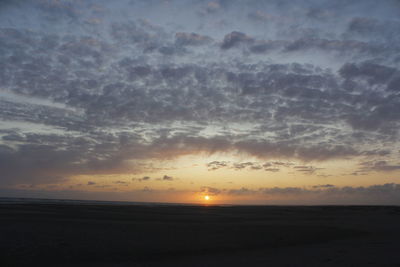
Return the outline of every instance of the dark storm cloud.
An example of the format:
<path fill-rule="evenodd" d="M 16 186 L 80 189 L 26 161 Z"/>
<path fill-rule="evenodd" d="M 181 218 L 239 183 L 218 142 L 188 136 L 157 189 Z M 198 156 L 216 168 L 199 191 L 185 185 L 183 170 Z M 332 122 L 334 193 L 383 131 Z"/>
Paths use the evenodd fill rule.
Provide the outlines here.
<path fill-rule="evenodd" d="M 240 152 L 269 161 L 274 158 L 313 161 L 367 157 L 371 160 L 389 160 L 397 146 L 400 117 L 400 57 L 398 12 L 400 8 L 398 2 L 351 1 L 299 1 L 294 4 L 290 1 L 247 2 L 237 1 L 151 1 L 43 1 L 6 1 L 0 6 L 0 117 L 10 132 L 1 132 L 0 168 L 3 184 L 59 181 L 76 174 L 139 172 L 144 169 L 142 162 L 151 159 L 168 159 L 195 153 Z M 235 169 L 279 171 L 283 166 L 241 162 L 228 166 Z M 397 163 L 368 167 L 377 171 L 396 170 Z M 214 162 L 208 169 L 226 168 L 223 162 Z M 316 169 L 303 169 L 310 173 Z"/>

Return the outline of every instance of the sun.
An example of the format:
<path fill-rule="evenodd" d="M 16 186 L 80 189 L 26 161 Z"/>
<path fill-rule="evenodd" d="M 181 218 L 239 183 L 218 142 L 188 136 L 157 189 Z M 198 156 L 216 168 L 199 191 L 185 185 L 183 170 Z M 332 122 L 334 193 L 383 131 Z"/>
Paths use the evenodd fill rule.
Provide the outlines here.
<path fill-rule="evenodd" d="M 206 195 L 204 196 L 204 200 L 206 200 L 206 201 L 210 200 L 210 196 Z"/>

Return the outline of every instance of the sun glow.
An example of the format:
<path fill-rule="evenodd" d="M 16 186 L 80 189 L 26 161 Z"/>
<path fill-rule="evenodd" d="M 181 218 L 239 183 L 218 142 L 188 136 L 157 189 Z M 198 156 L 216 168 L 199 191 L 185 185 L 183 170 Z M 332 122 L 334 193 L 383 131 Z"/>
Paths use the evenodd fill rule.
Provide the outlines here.
<path fill-rule="evenodd" d="M 204 195 L 204 200 L 208 201 L 209 199 L 210 201 L 210 196 L 206 195 L 205 197 Z"/>

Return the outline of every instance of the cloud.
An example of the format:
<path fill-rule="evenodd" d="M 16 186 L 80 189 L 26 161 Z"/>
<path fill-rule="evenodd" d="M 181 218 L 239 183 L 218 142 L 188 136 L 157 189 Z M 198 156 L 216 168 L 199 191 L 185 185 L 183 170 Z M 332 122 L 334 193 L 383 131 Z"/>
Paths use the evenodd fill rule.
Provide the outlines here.
<path fill-rule="evenodd" d="M 152 192 L 154 191 L 149 187 L 145 186 L 142 190 L 142 192 L 149 192 L 147 193 Z"/>
<path fill-rule="evenodd" d="M 265 168 L 264 170 L 268 172 L 278 172 L 281 170 L 278 168 Z"/>
<path fill-rule="evenodd" d="M 200 189 L 200 191 L 201 193 L 209 195 L 217 195 L 221 194 L 222 191 L 220 189 L 212 187 L 205 186 Z"/>
<path fill-rule="evenodd" d="M 234 189 L 228 190 L 228 194 L 233 195 L 248 195 L 255 194 L 258 192 L 254 190 L 252 190 L 244 187 L 239 189 Z"/>
<path fill-rule="evenodd" d="M 366 17 L 355 17 L 349 22 L 347 35 L 354 35 L 362 37 L 369 37 L 374 36 L 376 40 L 383 41 L 381 40 L 390 41 L 394 41 L 394 42 L 399 40 L 399 36 L 397 31 L 400 26 L 399 22 L 394 20 L 379 19 Z"/>
<path fill-rule="evenodd" d="M 210 170 L 217 170 L 224 167 L 228 166 L 228 162 L 224 161 L 213 161 L 206 164 L 206 165 L 209 171 Z"/>
<path fill-rule="evenodd" d="M 399 24 L 397 20 L 399 6 L 393 2 L 356 1 L 332 3 L 328 1 L 263 2 L 223 1 L 206 2 L 192 1 L 169 1 L 170 8 L 165 8 L 163 3 L 154 4 L 124 0 L 116 4 L 101 0 L 94 5 L 92 1 L 3 1 L 0 13 L 0 99 L 1 141 L 0 157 L 1 185 L 33 184 L 63 182 L 70 177 L 85 174 L 142 174 L 158 168 L 148 163 L 194 154 L 233 153 L 257 158 L 260 162 L 216 162 L 207 166 L 211 170 L 226 168 L 275 172 L 288 167 L 271 162 L 278 159 L 284 162 L 294 161 L 315 167 L 300 170 L 312 174 L 320 161 L 338 160 L 374 160 L 374 164 L 366 167 L 365 171 L 398 171 L 395 159 L 400 119 Z M 373 165 L 380 161 L 388 161 L 383 165 Z"/>
<path fill-rule="evenodd" d="M 182 190 L 173 190 L 169 189 L 163 190 L 146 187 L 138 190 L 118 191 L 98 191 L 94 192 L 74 190 L 32 190 L 31 188 L 25 189 L 0 189 L 1 195 L 7 197 L 19 196 L 30 197 L 38 197 L 72 199 L 88 199 L 126 201 L 149 201 L 178 202 L 188 197 L 193 197 L 193 193 L 197 193 L 201 195 L 207 194 L 213 196 L 217 196 L 221 199 L 227 199 L 227 203 L 237 203 L 279 205 L 368 205 L 400 205 L 400 199 L 399 195 L 400 185 L 393 183 L 386 183 L 367 186 L 348 186 L 338 187 L 329 185 L 322 185 L 306 187 L 268 187 L 256 188 L 242 187 L 226 190 L 213 187 L 201 187 L 197 192 Z"/>
<path fill-rule="evenodd" d="M 293 144 L 289 142 L 279 142 L 275 143 L 266 141 L 251 140 L 247 141 L 240 141 L 235 144 L 236 148 L 242 151 L 261 158 L 276 157 L 296 158 L 300 158 L 304 160 L 324 160 L 334 158 L 342 158 L 359 155 L 359 152 L 353 148 L 340 145 L 334 145 L 322 143 L 317 145 L 309 146 L 300 146 L 297 144 Z"/>
<path fill-rule="evenodd" d="M 280 167 L 285 167 L 287 168 L 294 164 L 293 163 L 285 162 L 281 162 L 277 161 L 269 162 L 261 163 L 263 162 L 237 162 L 217 161 L 213 161 L 206 164 L 206 167 L 207 165 L 209 171 L 212 171 L 224 168 L 232 169 L 237 171 L 246 170 L 251 170 L 255 171 L 260 170 L 271 172 L 276 172 L 280 171 Z"/>
<path fill-rule="evenodd" d="M 313 174 L 314 173 L 318 170 L 322 169 L 323 168 L 318 168 L 311 166 L 295 166 L 293 167 L 296 171 L 305 173 L 309 174 Z"/>
<path fill-rule="evenodd" d="M 254 39 L 241 32 L 234 31 L 224 36 L 221 46 L 221 50 L 222 49 L 226 50 L 237 46 L 242 43 L 250 43 L 254 42 Z"/>
<path fill-rule="evenodd" d="M 386 184 L 382 184 L 367 186 L 353 187 L 349 186 L 339 187 L 330 184 L 313 186 L 311 188 L 291 187 L 277 187 L 253 189 L 244 188 L 228 190 L 228 194 L 234 195 L 240 197 L 251 196 L 254 198 L 266 198 L 263 203 L 276 204 L 287 204 L 289 203 L 298 205 L 305 204 L 380 204 L 384 205 L 391 204 L 396 204 L 400 203 L 399 192 L 400 184 L 388 183 Z"/>
<path fill-rule="evenodd" d="M 390 67 L 380 65 L 367 62 L 364 62 L 360 64 L 348 63 L 341 67 L 339 70 L 340 75 L 346 79 L 365 78 L 369 84 L 378 84 L 387 83 L 393 75 L 397 73 L 397 69 Z"/>
<path fill-rule="evenodd" d="M 374 160 L 372 161 L 368 161 L 362 162 L 360 163 L 361 167 L 359 170 L 359 172 L 367 172 L 371 171 L 386 172 L 395 171 L 400 169 L 400 164 L 395 164 L 388 162 L 384 160 L 377 160 L 379 161 Z"/>
<path fill-rule="evenodd" d="M 279 18 L 271 14 L 269 14 L 265 12 L 258 10 L 257 11 L 251 12 L 248 14 L 248 18 L 255 21 L 256 22 L 264 22 L 273 21 Z"/>
<path fill-rule="evenodd" d="M 248 167 L 253 167 L 254 164 L 251 162 L 245 162 L 241 163 L 234 163 L 232 168 L 236 170 L 240 170 L 245 168 Z"/>
<path fill-rule="evenodd" d="M 127 186 L 129 183 L 130 182 L 118 180 L 113 182 L 115 184 Z"/>
<path fill-rule="evenodd" d="M 320 188 L 329 188 L 336 187 L 334 185 L 330 184 L 325 184 L 321 185 L 316 185 L 311 187 L 316 189 Z"/>
<path fill-rule="evenodd" d="M 144 181 L 148 181 L 151 180 L 151 177 L 147 176 L 145 176 L 141 178 L 132 178 L 132 181 L 136 181 L 136 180 L 140 182 Z"/>
<path fill-rule="evenodd" d="M 172 181 L 175 179 L 171 176 L 164 175 L 162 179 L 164 181 Z"/>
<path fill-rule="evenodd" d="M 210 43 L 212 40 L 213 39 L 207 36 L 201 35 L 194 33 L 189 33 L 179 32 L 175 34 L 175 42 L 177 45 L 186 46 L 193 46 L 204 45 Z"/>

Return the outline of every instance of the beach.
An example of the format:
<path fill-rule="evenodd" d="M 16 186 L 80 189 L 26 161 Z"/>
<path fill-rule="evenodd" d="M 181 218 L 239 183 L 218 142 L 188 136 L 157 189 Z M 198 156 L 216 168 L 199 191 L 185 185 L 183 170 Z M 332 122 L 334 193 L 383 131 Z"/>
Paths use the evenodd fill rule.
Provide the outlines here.
<path fill-rule="evenodd" d="M 141 204 L 101 203 L 91 202 L 11 201 L 7 203 L 3 201 L 0 205 L 1 266 L 212 266 L 285 266 L 400 266 L 400 257 L 397 252 L 400 233 L 398 226 L 400 222 L 400 208 L 388 206 L 220 206 Z"/>

